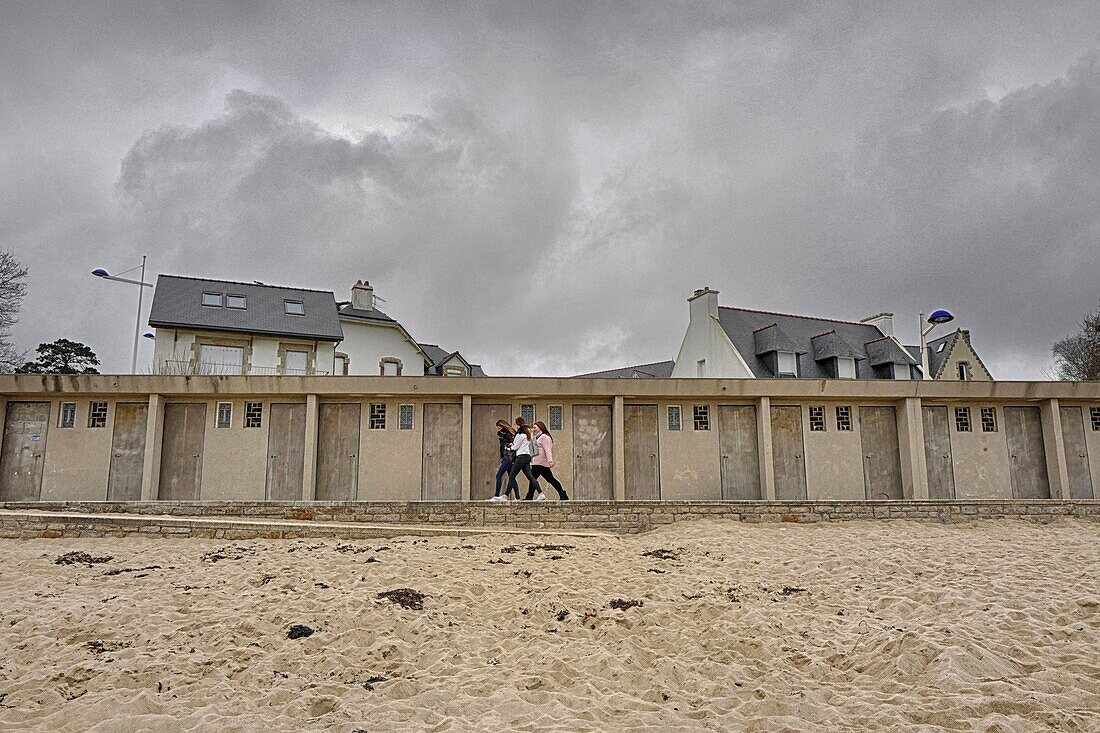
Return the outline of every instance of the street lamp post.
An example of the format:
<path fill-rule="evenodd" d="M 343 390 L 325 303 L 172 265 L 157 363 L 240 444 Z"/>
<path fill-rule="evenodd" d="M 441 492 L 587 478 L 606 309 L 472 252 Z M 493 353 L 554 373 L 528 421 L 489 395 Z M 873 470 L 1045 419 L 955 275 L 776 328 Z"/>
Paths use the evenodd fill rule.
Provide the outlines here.
<path fill-rule="evenodd" d="M 925 314 L 920 312 L 919 317 L 920 345 L 921 357 L 922 379 L 931 379 L 929 372 L 929 358 L 927 350 L 927 337 L 936 326 L 954 320 L 954 316 L 946 310 L 938 309 L 931 313 L 927 320 L 930 325 L 925 328 Z"/>
<path fill-rule="evenodd" d="M 92 275 L 103 279 L 139 285 L 139 294 L 137 306 L 137 316 L 132 357 L 131 373 L 136 375 L 137 359 L 137 354 L 141 328 L 141 312 L 144 288 L 154 286 L 144 281 L 147 256 L 143 255 L 140 267 L 140 276 L 139 280 L 110 275 L 104 268 L 98 268 L 92 271 Z M 125 274 L 139 268 L 135 267 L 120 274 Z"/>

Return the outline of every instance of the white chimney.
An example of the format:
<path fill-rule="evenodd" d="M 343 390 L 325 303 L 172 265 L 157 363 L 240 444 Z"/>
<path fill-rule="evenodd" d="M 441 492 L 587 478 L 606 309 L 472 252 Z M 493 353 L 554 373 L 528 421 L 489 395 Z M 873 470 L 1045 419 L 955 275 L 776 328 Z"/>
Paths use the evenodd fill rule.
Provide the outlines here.
<path fill-rule="evenodd" d="M 693 296 L 688 299 L 689 305 L 689 317 L 691 323 L 701 323 L 707 321 L 710 316 L 718 317 L 718 291 L 712 290 L 705 285 L 702 289 L 695 290 Z"/>
<path fill-rule="evenodd" d="M 351 300 L 352 308 L 365 311 L 372 311 L 374 307 L 374 293 L 373 288 L 368 281 L 360 280 L 352 287 Z"/>
<path fill-rule="evenodd" d="M 862 319 L 860 322 L 875 326 L 886 336 L 890 337 L 894 337 L 893 320 L 893 313 L 880 313 L 880 314 Z"/>

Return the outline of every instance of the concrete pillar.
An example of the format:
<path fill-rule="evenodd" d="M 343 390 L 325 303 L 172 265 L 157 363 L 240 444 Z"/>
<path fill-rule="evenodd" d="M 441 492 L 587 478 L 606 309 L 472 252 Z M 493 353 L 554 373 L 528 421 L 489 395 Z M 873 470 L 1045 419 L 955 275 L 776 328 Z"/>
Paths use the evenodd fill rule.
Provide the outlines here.
<path fill-rule="evenodd" d="M 462 501 L 470 501 L 472 493 L 472 395 L 462 395 L 462 414 L 461 495 Z"/>
<path fill-rule="evenodd" d="M 616 502 L 625 500 L 625 432 L 624 400 L 623 396 L 615 396 L 613 404 L 613 495 Z"/>
<path fill-rule="evenodd" d="M 1065 447 L 1062 429 L 1059 399 L 1050 399 L 1042 402 L 1040 406 L 1043 438 L 1045 449 L 1048 477 L 1052 499 L 1067 499 L 1071 498 Z"/>
<path fill-rule="evenodd" d="M 164 399 L 162 395 L 156 394 L 150 394 L 148 399 L 147 428 L 143 466 L 141 497 L 142 501 L 149 501 L 156 500 L 159 495 L 159 483 L 162 448 L 164 413 Z"/>
<path fill-rule="evenodd" d="M 309 393 L 306 398 L 305 433 L 304 440 L 302 501 L 312 501 L 315 497 L 318 435 L 318 395 Z"/>
<path fill-rule="evenodd" d="M 775 480 L 773 458 L 771 409 L 769 397 L 760 397 L 757 402 L 758 451 L 759 455 L 761 486 L 761 496 L 768 501 L 774 501 L 776 497 Z"/>
<path fill-rule="evenodd" d="M 907 398 L 901 401 L 897 411 L 898 434 L 903 487 L 903 497 L 915 500 L 928 500 L 929 492 L 923 423 L 922 403 L 920 398 Z"/>

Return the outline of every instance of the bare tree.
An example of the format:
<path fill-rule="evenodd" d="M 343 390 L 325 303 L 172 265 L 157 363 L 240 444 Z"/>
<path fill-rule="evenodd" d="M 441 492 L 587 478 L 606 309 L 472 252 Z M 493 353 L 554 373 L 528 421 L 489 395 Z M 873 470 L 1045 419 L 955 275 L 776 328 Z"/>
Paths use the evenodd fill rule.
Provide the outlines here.
<path fill-rule="evenodd" d="M 1070 381 L 1093 381 L 1100 380 L 1100 309 L 1096 313 L 1085 316 L 1081 322 L 1081 331 L 1057 342 L 1052 349 L 1055 360 L 1058 379 Z"/>
<path fill-rule="evenodd" d="M 27 268 L 20 263 L 11 252 L 0 252 L 0 372 L 11 373 L 19 366 L 25 357 L 25 352 L 18 352 L 11 340 L 11 329 L 17 324 L 23 300 L 26 294 L 26 284 Z"/>

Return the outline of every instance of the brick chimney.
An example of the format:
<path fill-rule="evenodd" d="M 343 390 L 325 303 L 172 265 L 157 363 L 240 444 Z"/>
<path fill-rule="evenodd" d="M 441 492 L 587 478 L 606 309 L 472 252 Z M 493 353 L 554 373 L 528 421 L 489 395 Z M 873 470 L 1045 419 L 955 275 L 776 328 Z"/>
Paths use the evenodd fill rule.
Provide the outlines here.
<path fill-rule="evenodd" d="M 351 301 L 352 308 L 365 311 L 372 311 L 374 307 L 374 292 L 373 288 L 368 281 L 362 280 L 358 280 L 352 288 Z"/>
<path fill-rule="evenodd" d="M 893 313 L 883 313 L 862 319 L 860 322 L 877 327 L 884 335 L 890 337 L 894 336 L 893 319 Z"/>

